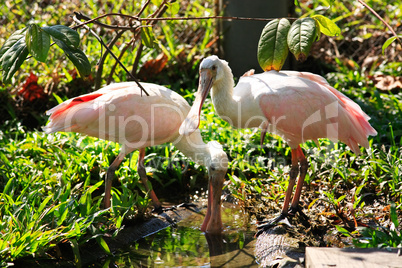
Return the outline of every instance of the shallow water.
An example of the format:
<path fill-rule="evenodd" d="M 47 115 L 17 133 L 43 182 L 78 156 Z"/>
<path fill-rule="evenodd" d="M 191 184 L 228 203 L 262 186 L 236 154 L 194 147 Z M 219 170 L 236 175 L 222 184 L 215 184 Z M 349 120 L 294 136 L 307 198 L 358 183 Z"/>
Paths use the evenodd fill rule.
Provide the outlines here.
<path fill-rule="evenodd" d="M 218 236 L 211 236 L 200 231 L 200 227 L 204 218 L 204 214 L 195 214 L 178 223 L 177 226 L 171 226 L 153 235 L 144 238 L 134 243 L 128 248 L 124 249 L 119 253 L 115 254 L 113 258 L 106 259 L 101 266 L 106 267 L 258 267 L 255 262 L 254 253 L 254 237 L 255 231 L 249 228 L 245 217 L 239 208 L 230 204 L 225 204 L 222 213 L 222 218 L 224 226 L 223 234 Z"/>

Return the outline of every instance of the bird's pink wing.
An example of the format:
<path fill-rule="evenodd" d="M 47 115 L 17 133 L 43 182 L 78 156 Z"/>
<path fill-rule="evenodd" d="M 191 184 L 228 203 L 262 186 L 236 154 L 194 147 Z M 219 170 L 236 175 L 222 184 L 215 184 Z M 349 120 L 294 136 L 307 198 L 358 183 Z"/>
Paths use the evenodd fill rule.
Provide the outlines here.
<path fill-rule="evenodd" d="M 325 87 L 339 99 L 341 104 L 350 114 L 354 115 L 354 117 L 358 122 L 361 126 L 363 131 L 367 136 L 369 135 L 373 136 L 377 135 L 377 131 L 367 122 L 370 118 L 361 108 L 360 106 L 345 95 L 334 88 L 330 86 L 326 79 L 321 76 L 314 74 L 306 72 L 285 71 L 284 73 L 313 81 Z"/>
<path fill-rule="evenodd" d="M 359 153 L 359 149 L 358 144 L 368 148 L 368 143 L 367 139 L 368 135 L 375 135 L 376 132 L 367 121 L 369 117 L 363 112 L 359 106 L 347 97 L 330 86 L 324 78 L 307 73 L 289 72 L 281 72 L 274 75 L 267 76 L 266 82 L 270 89 L 265 94 L 261 94 L 260 99 L 260 105 L 263 112 L 268 119 L 270 124 L 274 131 L 282 135 L 292 148 L 307 140 L 315 140 L 319 138 L 329 138 L 332 140 L 340 140 L 350 146 L 354 152 Z"/>

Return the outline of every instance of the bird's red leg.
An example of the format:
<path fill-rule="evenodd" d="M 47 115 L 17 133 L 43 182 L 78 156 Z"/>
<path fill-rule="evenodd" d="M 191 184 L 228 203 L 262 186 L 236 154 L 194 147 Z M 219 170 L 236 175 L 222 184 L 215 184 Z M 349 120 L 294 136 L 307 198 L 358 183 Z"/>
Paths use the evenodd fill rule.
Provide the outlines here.
<path fill-rule="evenodd" d="M 114 179 L 115 171 L 119 166 L 123 160 L 126 154 L 125 152 L 121 151 L 119 154 L 109 167 L 106 174 L 105 183 L 105 191 L 104 204 L 104 208 L 109 208 L 110 206 L 111 190 L 113 179 Z"/>
<path fill-rule="evenodd" d="M 300 174 L 297 185 L 296 189 L 292 202 L 291 207 L 291 211 L 297 211 L 298 206 L 301 193 L 308 167 L 308 163 L 306 158 L 300 146 L 297 149 L 297 159 L 300 163 Z"/>
<path fill-rule="evenodd" d="M 259 231 L 255 235 L 258 236 L 266 230 L 267 230 L 274 226 L 279 222 L 284 219 L 289 215 L 288 208 L 289 210 L 289 205 L 293 190 L 295 183 L 297 177 L 299 172 L 298 155 L 298 148 L 296 149 L 291 149 L 292 164 L 289 176 L 289 182 L 288 187 L 286 193 L 285 199 L 283 204 L 282 211 L 280 215 L 274 219 L 268 222 L 264 222 L 258 226 Z"/>
<path fill-rule="evenodd" d="M 143 149 L 139 149 L 139 156 L 137 168 L 137 171 L 143 183 L 145 188 L 149 194 L 152 201 L 154 205 L 155 210 L 157 210 L 161 209 L 162 206 L 153 189 L 150 189 L 148 186 L 148 179 L 147 177 L 145 168 L 144 163 L 145 152 L 145 148 L 141 148 Z"/>
<path fill-rule="evenodd" d="M 292 164 L 289 176 L 289 183 L 286 194 L 282 210 L 282 215 L 287 216 L 288 214 L 288 210 L 291 197 L 297 176 L 299 172 L 298 155 L 298 149 L 292 149 L 291 152 L 292 160 Z"/>

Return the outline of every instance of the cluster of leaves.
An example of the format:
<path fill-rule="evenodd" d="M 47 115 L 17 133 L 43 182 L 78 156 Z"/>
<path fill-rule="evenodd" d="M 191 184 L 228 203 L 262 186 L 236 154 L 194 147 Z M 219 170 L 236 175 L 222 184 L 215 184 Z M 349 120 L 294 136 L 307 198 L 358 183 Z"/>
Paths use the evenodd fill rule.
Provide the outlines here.
<path fill-rule="evenodd" d="M 77 32 L 66 26 L 60 25 L 45 27 L 41 27 L 33 23 L 13 33 L 0 49 L 0 66 L 3 72 L 3 83 L 9 83 L 12 77 L 21 66 L 30 53 L 37 61 L 43 62 L 47 59 L 50 47 L 50 39 L 52 39 L 57 46 L 63 50 L 66 55 L 74 64 L 82 76 L 90 75 L 91 67 L 89 61 L 86 56 L 78 47 L 80 43 L 80 38 Z"/>
<path fill-rule="evenodd" d="M 264 71 L 275 70 L 280 71 L 287 57 L 289 51 L 295 56 L 297 60 L 304 61 L 309 54 L 313 43 L 320 38 L 320 34 L 322 33 L 328 36 L 336 36 L 340 35 L 341 31 L 335 23 L 329 19 L 321 15 L 315 15 L 311 17 L 300 18 L 290 24 L 289 20 L 285 18 L 272 20 L 264 27 L 259 41 L 257 54 L 259 64 Z"/>

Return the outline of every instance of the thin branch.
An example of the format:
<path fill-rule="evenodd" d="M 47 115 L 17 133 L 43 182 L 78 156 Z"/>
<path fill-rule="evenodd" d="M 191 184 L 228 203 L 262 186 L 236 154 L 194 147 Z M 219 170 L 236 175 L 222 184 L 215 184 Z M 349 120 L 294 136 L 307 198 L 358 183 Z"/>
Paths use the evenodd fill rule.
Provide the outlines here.
<path fill-rule="evenodd" d="M 74 29 L 82 27 L 90 23 L 94 23 L 99 25 L 105 28 L 117 30 L 134 30 L 139 27 L 140 27 L 140 25 L 132 26 L 128 26 L 110 25 L 99 22 L 96 20 L 109 16 L 118 16 L 130 18 L 131 20 L 135 20 L 139 21 L 139 20 L 132 16 L 126 15 L 119 13 L 110 13 L 99 16 L 93 19 L 85 15 L 80 12 L 74 12 L 75 16 L 78 20 L 85 20 L 85 22 L 83 22 L 79 21 L 78 25 L 77 25 L 71 28 Z"/>
<path fill-rule="evenodd" d="M 153 17 L 141 18 L 138 16 L 132 16 L 120 13 L 107 13 L 92 19 L 83 14 L 78 12 L 74 12 L 76 17 L 79 19 L 86 20 L 85 22 L 81 22 L 77 25 L 72 28 L 74 29 L 79 28 L 83 26 L 91 23 L 95 23 L 100 25 L 103 27 L 111 29 L 116 29 L 133 30 L 140 26 L 140 25 L 132 27 L 133 26 L 126 26 L 110 25 L 98 22 L 99 19 L 109 16 L 119 16 L 123 17 L 140 22 L 145 21 L 149 22 L 152 21 L 180 20 L 196 20 L 207 19 L 228 20 L 232 20 L 255 21 L 270 21 L 277 18 L 256 18 L 244 17 L 222 16 L 210 16 L 190 17 Z M 153 15 L 155 14 L 159 16 L 158 11 L 160 12 L 168 7 L 165 4 L 161 9 L 157 10 Z M 286 18 L 291 20 L 295 20 L 298 18 Z"/>
<path fill-rule="evenodd" d="M 258 18 L 242 17 L 222 16 L 202 16 L 200 17 L 173 17 L 153 18 L 137 18 L 138 21 L 148 20 L 155 21 L 175 20 L 193 20 L 208 19 L 227 20 L 234 20 L 253 21 L 270 21 L 278 18 Z M 286 18 L 291 20 L 295 20 L 298 18 Z"/>
<path fill-rule="evenodd" d="M 142 7 L 138 14 L 137 13 L 137 17 L 140 17 L 144 11 L 145 9 L 149 4 L 151 0 L 148 0 Z"/>
<path fill-rule="evenodd" d="M 118 61 L 121 66 L 137 84 L 144 93 L 148 96 L 150 95 L 148 93 L 139 82 L 126 68 L 116 56 L 109 48 L 99 36 L 90 28 L 86 25 L 83 26 L 92 33 L 97 39 L 115 59 L 117 61 Z M 73 19 L 77 22 L 81 22 L 74 16 Z"/>
<path fill-rule="evenodd" d="M 95 90 L 99 89 L 100 87 L 103 70 L 103 65 L 106 58 L 109 53 L 108 50 L 102 55 L 102 56 L 99 62 L 98 63 L 98 68 L 95 79 Z M 107 47 L 112 48 L 116 42 L 122 35 L 122 34 L 126 31 L 122 30 L 118 32 L 109 43 Z"/>
<path fill-rule="evenodd" d="M 362 0 L 358 0 L 358 2 L 362 4 L 365 7 L 381 21 L 391 32 L 402 45 L 402 41 L 401 41 L 396 33 L 388 23 L 373 9 L 366 3 Z"/>
<path fill-rule="evenodd" d="M 143 43 L 141 42 L 138 48 L 135 59 L 133 65 L 132 70 L 132 74 L 135 75 L 138 68 L 138 67 L 140 60 L 141 55 L 143 50 Z"/>
<path fill-rule="evenodd" d="M 113 65 L 107 80 L 107 84 L 110 84 L 112 80 L 113 76 L 113 75 L 115 72 L 116 68 L 118 64 L 117 62 Z M 120 60 L 123 56 L 124 54 L 131 45 L 132 43 L 132 41 L 130 41 L 130 42 L 126 44 L 123 48 L 122 50 L 121 48 L 121 52 L 118 58 Z M 131 76 L 134 76 L 134 74 L 131 74 Z"/>

